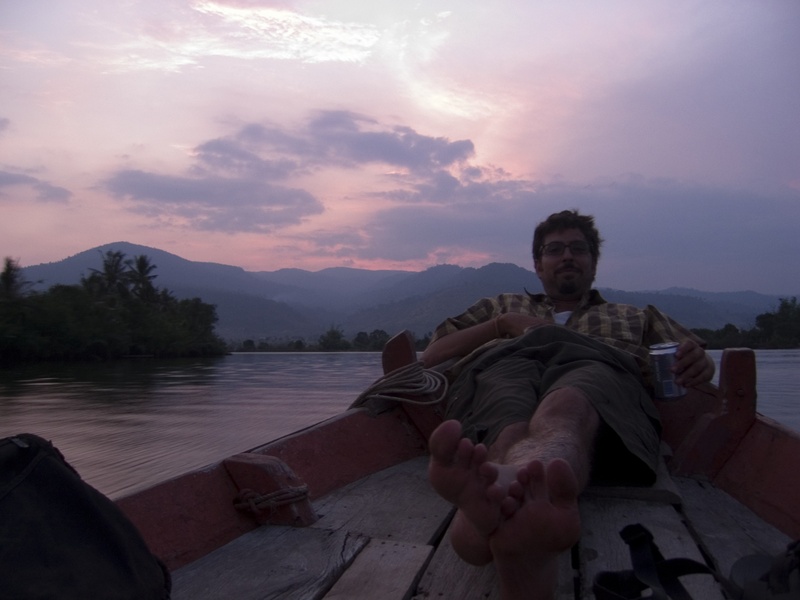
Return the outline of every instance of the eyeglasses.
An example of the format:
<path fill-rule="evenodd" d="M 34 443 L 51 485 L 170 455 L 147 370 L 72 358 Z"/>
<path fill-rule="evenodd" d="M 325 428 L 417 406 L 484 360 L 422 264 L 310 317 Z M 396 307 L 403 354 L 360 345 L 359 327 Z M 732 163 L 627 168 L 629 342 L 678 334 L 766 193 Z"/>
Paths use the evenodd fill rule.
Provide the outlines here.
<path fill-rule="evenodd" d="M 542 254 L 549 256 L 560 256 L 564 254 L 566 248 L 568 248 L 573 256 L 580 256 L 585 255 L 590 252 L 590 247 L 588 243 L 584 241 L 575 241 L 568 243 L 557 241 L 555 241 L 542 246 Z"/>

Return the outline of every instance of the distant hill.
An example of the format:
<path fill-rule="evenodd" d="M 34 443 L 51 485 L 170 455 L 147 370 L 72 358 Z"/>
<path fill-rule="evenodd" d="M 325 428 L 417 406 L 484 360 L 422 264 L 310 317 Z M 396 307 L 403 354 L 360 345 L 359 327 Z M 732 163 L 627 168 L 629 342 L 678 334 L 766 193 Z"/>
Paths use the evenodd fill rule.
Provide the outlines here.
<path fill-rule="evenodd" d="M 445 318 L 463 311 L 477 299 L 505 292 L 541 292 L 541 286 L 534 272 L 512 264 L 493 263 L 480 268 L 464 268 L 453 265 L 439 265 L 420 272 L 393 270 L 374 271 L 348 268 L 332 268 L 314 272 L 297 269 L 257 272 L 249 272 L 239 267 L 215 263 L 190 261 L 162 250 L 124 242 L 119 242 L 90 249 L 58 262 L 26 267 L 24 273 L 27 280 L 35 282 L 38 289 L 45 289 L 55 284 L 76 284 L 93 269 L 100 269 L 106 251 L 120 251 L 128 257 L 145 254 L 156 267 L 156 286 L 168 289 L 179 298 L 197 297 L 217 306 L 219 336 L 229 339 L 283 340 L 300 338 L 314 340 L 331 326 L 339 326 L 349 338 L 361 331 L 383 330 L 391 334 L 406 328 L 423 337 Z M 779 297 L 751 292 L 713 293 L 681 288 L 653 291 L 624 291 L 599 288 L 607 300 L 642 306 L 653 304 L 688 327 L 718 329 L 729 323 L 746 328 L 753 326 L 756 315 L 777 309 Z"/>

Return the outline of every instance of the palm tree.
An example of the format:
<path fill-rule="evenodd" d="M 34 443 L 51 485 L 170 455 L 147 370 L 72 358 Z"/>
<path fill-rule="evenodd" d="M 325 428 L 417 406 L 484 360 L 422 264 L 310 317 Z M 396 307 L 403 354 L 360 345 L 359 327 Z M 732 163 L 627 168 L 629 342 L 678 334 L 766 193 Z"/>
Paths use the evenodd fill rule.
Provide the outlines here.
<path fill-rule="evenodd" d="M 0 273 L 0 299 L 5 300 L 16 300 L 20 299 L 24 296 L 27 289 L 31 284 L 24 279 L 23 272 L 18 262 L 7 256 L 4 260 L 4 267 L 2 273 Z"/>
<path fill-rule="evenodd" d="M 93 272 L 89 279 L 89 283 L 93 283 L 98 286 L 100 293 L 110 299 L 127 297 L 129 293 L 128 284 L 130 279 L 127 272 L 127 267 L 124 253 L 117 251 L 108 250 L 104 256 L 102 270 L 90 269 Z"/>
<path fill-rule="evenodd" d="M 156 265 L 152 264 L 146 255 L 136 255 L 134 259 L 125 261 L 125 263 L 130 270 L 128 276 L 132 286 L 132 292 L 138 298 L 145 301 L 149 301 L 155 299 L 156 295 L 156 289 L 152 282 L 158 276 L 150 274 L 156 269 Z"/>

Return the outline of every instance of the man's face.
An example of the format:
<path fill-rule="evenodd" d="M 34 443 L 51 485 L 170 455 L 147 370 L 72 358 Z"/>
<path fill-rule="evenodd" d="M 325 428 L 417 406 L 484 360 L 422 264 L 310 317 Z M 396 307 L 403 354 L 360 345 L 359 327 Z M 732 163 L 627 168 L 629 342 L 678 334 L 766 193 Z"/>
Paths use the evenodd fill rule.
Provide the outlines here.
<path fill-rule="evenodd" d="M 541 257 L 534 261 L 535 270 L 543 285 L 545 292 L 555 300 L 577 300 L 590 289 L 594 280 L 596 271 L 596 264 L 591 252 L 575 253 L 567 246 L 561 254 L 550 254 L 542 252 Z M 545 235 L 543 246 L 546 247 L 554 242 L 560 242 L 567 245 L 574 242 L 582 242 L 588 246 L 585 237 L 579 229 L 568 229 Z"/>

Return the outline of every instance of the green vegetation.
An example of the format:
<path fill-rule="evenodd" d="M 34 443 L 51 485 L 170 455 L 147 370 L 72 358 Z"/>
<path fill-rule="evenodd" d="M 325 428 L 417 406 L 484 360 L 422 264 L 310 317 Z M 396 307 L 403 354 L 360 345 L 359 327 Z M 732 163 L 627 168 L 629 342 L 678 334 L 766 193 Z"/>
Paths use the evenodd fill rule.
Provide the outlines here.
<path fill-rule="evenodd" d="M 780 299 L 778 310 L 757 315 L 755 328 L 743 330 L 730 323 L 718 330 L 704 329 L 692 329 L 692 331 L 707 341 L 710 349 L 721 349 L 733 347 L 747 347 L 755 349 L 777 349 L 800 348 L 800 307 L 796 298 Z M 316 344 L 300 340 L 275 342 L 246 340 L 240 344 L 233 344 L 230 350 L 240 352 L 257 351 L 261 352 L 276 351 L 284 352 L 301 351 L 380 351 L 390 336 L 384 330 L 376 330 L 371 333 L 360 332 L 351 340 L 347 340 L 341 328 L 332 325 L 329 330 L 319 338 Z M 416 340 L 416 349 L 420 351 L 424 350 L 430 339 L 430 333 Z"/>
<path fill-rule="evenodd" d="M 319 337 L 316 344 L 309 344 L 302 340 L 284 341 L 275 342 L 263 341 L 257 343 L 251 339 L 232 345 L 231 350 L 237 352 L 327 352 L 343 351 L 380 352 L 391 336 L 383 330 L 374 330 L 370 333 L 364 332 L 358 332 L 352 340 L 347 340 L 342 329 L 336 326 L 332 326 L 324 334 Z M 430 339 L 430 333 L 424 337 L 415 341 L 416 349 L 420 351 L 425 349 Z"/>
<path fill-rule="evenodd" d="M 756 323 L 754 328 L 747 330 L 742 330 L 729 323 L 719 330 L 699 329 L 691 330 L 708 342 L 710 348 L 717 349 L 733 347 L 747 347 L 757 349 L 787 349 L 800 347 L 800 306 L 794 297 L 790 299 L 780 299 L 779 306 L 775 312 L 762 313 L 756 317 Z"/>
<path fill-rule="evenodd" d="M 137 256 L 129 261 L 122 252 L 109 251 L 103 256 L 102 269 L 92 269 L 88 277 L 82 277 L 80 285 L 54 285 L 45 292 L 31 292 L 31 283 L 24 280 L 22 270 L 17 261 L 6 257 L 0 280 L 0 361 L 110 359 L 133 355 L 150 355 L 158 357 L 202 356 L 223 354 L 226 350 L 224 341 L 215 335 L 214 328 L 217 318 L 215 306 L 203 303 L 199 298 L 178 300 L 167 289 L 160 289 L 153 285 L 155 267 L 146 256 Z"/>

